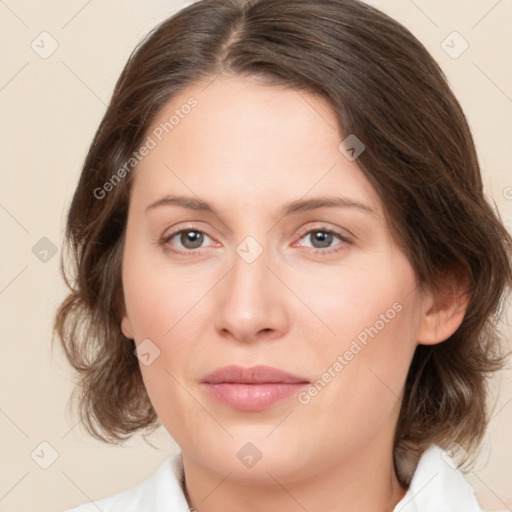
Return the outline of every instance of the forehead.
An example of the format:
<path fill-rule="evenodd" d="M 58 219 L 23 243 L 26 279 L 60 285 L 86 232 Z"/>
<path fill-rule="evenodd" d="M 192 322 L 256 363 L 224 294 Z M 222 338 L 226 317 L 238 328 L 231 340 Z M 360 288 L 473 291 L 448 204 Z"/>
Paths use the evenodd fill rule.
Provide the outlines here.
<path fill-rule="evenodd" d="M 285 87 L 264 85 L 253 78 L 222 76 L 190 85 L 172 98 L 160 111 L 151 124 L 145 135 L 151 139 L 153 147 L 137 166 L 133 188 L 134 199 L 140 198 L 147 203 L 165 192 L 187 193 L 210 199 L 220 205 L 234 202 L 266 205 L 269 201 L 283 203 L 314 192 L 336 194 L 371 203 L 378 208 L 378 199 L 355 161 L 348 160 L 338 149 L 343 137 L 335 111 L 325 99 L 319 96 Z"/>

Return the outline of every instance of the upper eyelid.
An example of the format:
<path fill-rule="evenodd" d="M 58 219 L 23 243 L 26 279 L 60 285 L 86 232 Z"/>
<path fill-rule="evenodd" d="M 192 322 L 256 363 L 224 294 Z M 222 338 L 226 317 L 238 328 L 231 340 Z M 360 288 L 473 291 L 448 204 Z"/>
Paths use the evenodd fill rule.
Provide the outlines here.
<path fill-rule="evenodd" d="M 343 233 L 347 233 L 350 238 L 357 239 L 355 234 L 345 227 L 334 225 L 329 221 L 325 220 L 309 220 L 306 218 L 301 219 L 295 219 L 304 224 L 316 224 L 321 226 L 319 227 L 311 227 L 308 229 L 319 229 L 322 227 Z M 211 228 L 202 229 L 199 225 L 204 224 L 211 226 L 211 222 L 198 219 L 196 220 L 184 220 L 181 222 L 177 222 L 175 225 L 190 223 L 184 227 L 177 230 L 180 231 L 183 229 L 191 229 L 191 226 L 199 231 L 203 232 L 212 238 L 219 239 L 216 237 L 211 237 L 208 232 Z M 225 223 L 221 221 L 224 228 L 226 228 L 227 233 L 231 234 L 231 230 L 227 227 Z M 274 225 L 265 233 L 268 233 L 276 227 L 280 222 Z M 220 232 L 221 234 L 221 238 L 225 236 L 223 228 Z M 315 212 L 310 211 L 307 217 L 310 217 L 310 214 Z M 213 228 L 215 232 L 219 232 L 217 228 Z M 321 217 L 325 215 L 325 212 L 318 216 Z M 341 222 L 344 224 L 346 220 Z"/>
<path fill-rule="evenodd" d="M 339 231 L 344 231 L 353 236 L 351 232 L 345 228 L 329 226 L 327 222 L 316 221 L 321 225 L 313 226 L 307 226 L 299 229 L 298 233 L 302 235 L 307 233 L 310 231 L 323 231 L 321 230 L 338 232 Z M 167 237 L 179 233 L 183 231 L 197 231 L 207 235 L 211 238 L 214 238 L 208 234 L 208 230 L 192 224 L 187 226 L 177 228 L 173 228 L 169 234 L 164 234 L 163 237 Z"/>
<path fill-rule="evenodd" d="M 335 227 L 331 227 L 325 223 L 323 225 L 314 227 L 306 227 L 298 231 L 300 238 L 312 231 L 327 231 L 331 232 L 337 236 L 344 238 L 356 238 L 350 231 L 345 228 Z M 348 236 L 344 236 L 343 232 L 347 232 Z"/>
<path fill-rule="evenodd" d="M 194 227 L 190 226 L 192 227 L 186 227 L 172 230 L 170 233 L 162 235 L 162 239 L 167 240 L 169 240 L 173 238 L 177 235 L 183 232 L 192 231 L 196 231 L 201 233 L 205 235 L 209 238 L 213 240 L 215 239 L 211 236 L 204 230 L 200 228 Z"/>

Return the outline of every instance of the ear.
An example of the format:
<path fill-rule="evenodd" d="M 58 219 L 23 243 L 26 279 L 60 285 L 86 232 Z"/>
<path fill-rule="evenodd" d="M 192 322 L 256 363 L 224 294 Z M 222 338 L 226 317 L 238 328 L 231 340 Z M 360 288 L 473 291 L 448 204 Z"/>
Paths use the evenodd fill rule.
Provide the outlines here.
<path fill-rule="evenodd" d="M 427 345 L 431 345 L 439 343 L 446 340 L 458 329 L 464 318 L 470 298 L 467 288 L 460 282 L 455 285 L 453 281 L 446 284 L 443 290 L 423 292 L 423 308 L 421 321 L 417 339 L 418 344 Z"/>
<path fill-rule="evenodd" d="M 124 336 L 129 339 L 133 339 L 134 338 L 133 334 L 133 330 L 127 314 L 125 313 L 122 319 L 121 324 L 121 329 Z"/>

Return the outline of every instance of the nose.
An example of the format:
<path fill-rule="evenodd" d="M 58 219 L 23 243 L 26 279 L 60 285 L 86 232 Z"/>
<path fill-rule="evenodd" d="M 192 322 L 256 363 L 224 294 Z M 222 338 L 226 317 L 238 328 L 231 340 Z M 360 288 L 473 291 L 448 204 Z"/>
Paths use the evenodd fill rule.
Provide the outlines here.
<path fill-rule="evenodd" d="M 214 323 L 217 330 L 223 337 L 229 336 L 236 340 L 244 342 L 253 342 L 259 339 L 274 339 L 283 335 L 289 329 L 289 312 L 286 306 L 286 290 L 283 284 L 268 267 L 271 262 L 270 251 L 264 250 L 254 261 L 250 262 L 235 252 L 233 260 L 233 266 L 230 271 L 216 288 Z"/>

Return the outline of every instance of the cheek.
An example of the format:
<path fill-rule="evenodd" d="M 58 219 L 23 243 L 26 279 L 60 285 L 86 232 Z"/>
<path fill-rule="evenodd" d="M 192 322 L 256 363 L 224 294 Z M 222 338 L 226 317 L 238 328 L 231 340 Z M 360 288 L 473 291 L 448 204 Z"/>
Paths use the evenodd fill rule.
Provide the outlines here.
<path fill-rule="evenodd" d="M 344 410 L 351 409 L 357 415 L 368 414 L 367 405 L 373 403 L 375 415 L 381 414 L 392 406 L 401 392 L 416 345 L 416 335 L 419 327 L 418 296 L 415 274 L 408 260 L 400 254 L 391 253 L 377 261 L 361 260 L 360 265 L 355 265 L 336 273 L 332 272 L 320 279 L 303 281 L 300 293 L 308 297 L 308 305 L 323 321 L 328 328 L 322 338 L 322 343 L 310 343 L 308 347 L 309 356 L 321 381 L 319 387 L 323 386 L 323 381 L 329 381 L 325 388 L 324 403 L 339 401 L 339 397 L 343 396 Z"/>
<path fill-rule="evenodd" d="M 145 338 L 154 339 L 157 343 L 164 340 L 176 326 L 200 300 L 205 287 L 198 285 L 197 275 L 179 270 L 171 271 L 155 261 L 149 261 L 143 251 L 131 250 L 128 244 L 123 263 L 123 286 L 126 306 L 136 342 Z"/>
<path fill-rule="evenodd" d="M 362 342 L 377 330 L 380 338 L 393 338 L 392 333 L 403 335 L 415 325 L 409 321 L 414 319 L 416 280 L 412 267 L 406 258 L 399 253 L 390 252 L 378 255 L 362 255 L 357 263 L 333 269 L 328 267 L 321 268 L 312 276 L 296 276 L 294 290 L 299 297 L 304 297 L 304 301 L 310 310 L 324 324 L 323 344 L 313 344 L 314 349 L 324 348 L 329 352 L 349 347 L 352 340 L 359 336 Z M 302 318 L 295 318 L 299 323 Z"/>
<path fill-rule="evenodd" d="M 145 253 L 127 243 L 123 264 L 123 284 L 126 306 L 134 338 L 140 354 L 149 353 L 150 364 L 144 364 L 144 359 L 139 355 L 141 372 L 146 389 L 157 412 L 166 424 L 174 424 L 175 420 L 173 415 L 178 409 L 185 417 L 196 414 L 198 420 L 201 412 L 190 407 L 190 396 L 185 393 L 179 383 L 183 384 L 197 364 L 198 355 L 191 347 L 190 341 L 198 338 L 199 333 L 194 321 L 199 311 L 204 294 L 211 286 L 206 282 L 197 280 L 197 276 L 190 272 L 183 272 L 178 269 L 171 272 L 168 267 L 163 268 L 153 261 L 149 261 Z M 175 404 L 171 409 L 169 403 Z"/>

